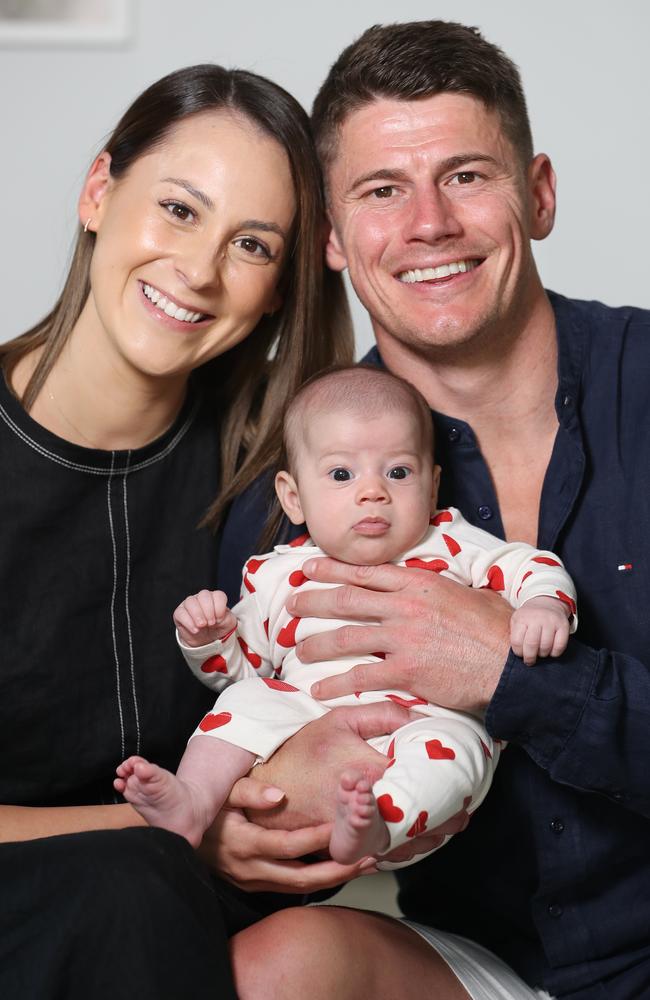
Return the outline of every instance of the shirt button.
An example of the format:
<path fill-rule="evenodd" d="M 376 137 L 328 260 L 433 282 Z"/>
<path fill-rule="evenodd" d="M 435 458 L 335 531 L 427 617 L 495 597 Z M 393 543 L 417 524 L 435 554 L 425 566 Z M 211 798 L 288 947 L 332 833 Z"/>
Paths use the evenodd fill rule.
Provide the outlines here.
<path fill-rule="evenodd" d="M 559 834 L 563 832 L 565 828 L 563 821 L 559 818 L 554 818 L 550 823 L 550 828 L 553 833 Z"/>
<path fill-rule="evenodd" d="M 454 443 L 459 440 L 460 436 L 460 430 L 456 427 L 451 427 L 449 430 L 447 435 L 450 442 Z"/>
<path fill-rule="evenodd" d="M 551 918 L 559 918 L 563 912 L 563 907 L 556 903 L 548 905 L 547 912 Z"/>
<path fill-rule="evenodd" d="M 477 512 L 480 519 L 485 521 L 490 520 L 493 516 L 493 511 L 491 507 L 487 505 L 480 505 Z"/>
<path fill-rule="evenodd" d="M 565 395 L 563 398 L 563 406 L 566 407 L 570 406 L 572 402 L 572 397 L 569 395 Z"/>

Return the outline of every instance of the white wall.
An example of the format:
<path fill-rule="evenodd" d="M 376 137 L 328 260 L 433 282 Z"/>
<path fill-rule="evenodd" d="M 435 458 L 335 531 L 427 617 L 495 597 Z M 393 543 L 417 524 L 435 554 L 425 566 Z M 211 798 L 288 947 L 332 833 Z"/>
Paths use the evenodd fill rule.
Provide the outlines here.
<path fill-rule="evenodd" d="M 132 41 L 122 48 L 78 48 L 0 49 L 0 151 L 2 340 L 19 333 L 45 312 L 58 291 L 76 221 L 74 201 L 86 167 L 123 109 L 150 81 L 179 66 L 207 60 L 236 65 L 273 77 L 308 106 L 324 74 L 341 49 L 371 23 L 439 17 L 479 25 L 488 39 L 502 46 L 521 68 L 528 98 L 536 149 L 551 154 L 559 176 L 559 216 L 555 232 L 536 252 L 545 284 L 575 296 L 650 307 L 650 281 L 646 275 L 650 227 L 650 198 L 647 48 L 650 25 L 650 4 L 645 0 L 544 0 L 458 0 L 452 5 L 435 0 L 402 0 L 399 6 L 387 0 L 357 0 L 353 3 L 305 0 L 247 0 L 237 3 L 214 0 L 134 0 Z M 356 315 L 361 350 L 370 340 L 369 330 L 359 309 Z"/>

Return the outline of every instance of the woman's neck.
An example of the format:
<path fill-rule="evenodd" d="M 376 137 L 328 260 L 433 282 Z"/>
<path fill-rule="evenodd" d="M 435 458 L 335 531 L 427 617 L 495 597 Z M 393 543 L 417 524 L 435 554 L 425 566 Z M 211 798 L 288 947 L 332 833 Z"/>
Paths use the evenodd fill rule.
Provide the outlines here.
<path fill-rule="evenodd" d="M 134 450 L 142 447 L 159 437 L 173 423 L 183 404 L 187 386 L 186 379 L 148 379 L 103 363 L 101 357 L 93 358 L 93 365 L 87 362 L 82 351 L 76 351 L 72 338 L 65 346 L 49 374 L 30 411 L 30 416 L 48 430 L 67 441 L 84 447 L 105 450 Z M 41 356 L 39 349 L 24 357 L 15 367 L 11 376 L 12 388 L 21 398 Z"/>

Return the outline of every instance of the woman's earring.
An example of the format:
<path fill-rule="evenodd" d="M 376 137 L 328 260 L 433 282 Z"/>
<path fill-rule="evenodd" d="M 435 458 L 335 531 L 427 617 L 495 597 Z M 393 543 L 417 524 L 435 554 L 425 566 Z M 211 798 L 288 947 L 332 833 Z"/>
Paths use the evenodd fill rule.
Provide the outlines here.
<path fill-rule="evenodd" d="M 88 232 L 88 230 L 91 220 L 92 222 L 92 217 L 89 217 L 86 222 L 83 228 L 84 233 Z"/>

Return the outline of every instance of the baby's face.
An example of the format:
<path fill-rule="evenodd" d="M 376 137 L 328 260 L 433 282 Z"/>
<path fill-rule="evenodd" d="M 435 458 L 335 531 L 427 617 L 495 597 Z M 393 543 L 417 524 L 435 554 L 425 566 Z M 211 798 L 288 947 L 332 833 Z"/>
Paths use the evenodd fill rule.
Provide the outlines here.
<path fill-rule="evenodd" d="M 315 543 L 329 555 L 348 563 L 374 565 L 393 560 L 420 541 L 426 530 L 437 499 L 438 472 L 431 455 L 422 453 L 421 433 L 414 417 L 410 413 L 389 412 L 382 416 L 365 419 L 356 414 L 342 412 L 338 414 L 318 413 L 309 416 L 297 457 L 297 489 L 299 504 L 310 534 Z"/>

